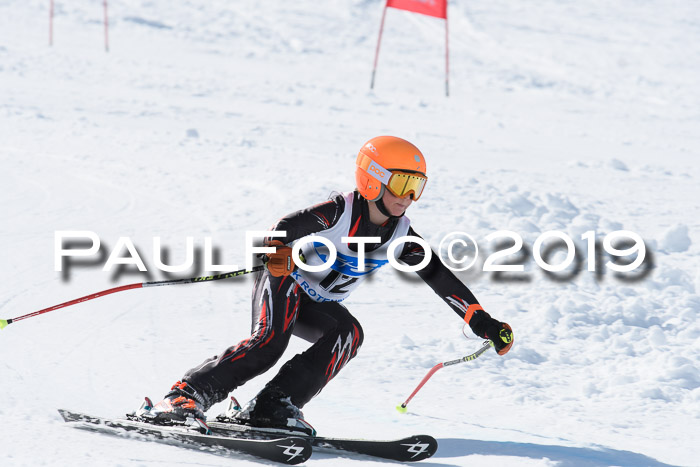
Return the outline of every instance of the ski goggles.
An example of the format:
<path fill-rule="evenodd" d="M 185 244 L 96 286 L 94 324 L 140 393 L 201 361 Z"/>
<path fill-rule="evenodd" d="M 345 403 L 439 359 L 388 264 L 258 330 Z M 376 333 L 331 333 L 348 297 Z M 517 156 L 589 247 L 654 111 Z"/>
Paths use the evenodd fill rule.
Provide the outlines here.
<path fill-rule="evenodd" d="M 400 198 L 404 198 L 412 194 L 414 202 L 419 199 L 427 182 L 427 176 L 419 172 L 415 172 L 396 169 L 386 169 L 373 160 L 367 155 L 360 153 L 356 162 L 357 166 L 361 168 L 375 178 L 382 182 L 391 193 Z"/>

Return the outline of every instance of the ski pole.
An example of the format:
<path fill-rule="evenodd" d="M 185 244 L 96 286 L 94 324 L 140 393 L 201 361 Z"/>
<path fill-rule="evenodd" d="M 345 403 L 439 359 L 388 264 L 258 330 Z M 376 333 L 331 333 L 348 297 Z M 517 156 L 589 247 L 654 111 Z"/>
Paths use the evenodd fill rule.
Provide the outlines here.
<path fill-rule="evenodd" d="M 418 392 L 434 374 L 436 372 L 443 367 L 474 360 L 480 356 L 493 345 L 492 341 L 486 340 L 480 349 L 471 354 L 458 359 L 437 364 L 428 372 L 411 394 L 403 403 L 395 408 L 401 413 L 406 413 L 407 409 L 407 405 Z"/>
<path fill-rule="evenodd" d="M 214 281 L 231 278 L 258 271 L 262 271 L 265 267 L 264 265 L 258 265 L 249 270 L 243 269 L 222 274 L 175 280 L 154 281 L 148 282 L 130 284 L 112 288 L 56 305 L 14 318 L 5 320 L 0 319 L 0 330 L 14 322 L 29 318 L 53 311 L 62 308 L 94 299 L 107 295 L 131 289 L 171 285 Z"/>

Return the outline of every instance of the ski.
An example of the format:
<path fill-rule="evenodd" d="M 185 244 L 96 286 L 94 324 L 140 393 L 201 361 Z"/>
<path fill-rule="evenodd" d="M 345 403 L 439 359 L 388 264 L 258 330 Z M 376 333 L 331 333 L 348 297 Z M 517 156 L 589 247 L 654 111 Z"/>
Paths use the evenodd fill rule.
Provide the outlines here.
<path fill-rule="evenodd" d="M 350 452 L 380 458 L 404 462 L 420 461 L 429 458 L 437 452 L 438 442 L 430 435 L 417 435 L 395 440 L 379 440 L 342 438 L 318 436 L 314 437 L 302 434 L 291 434 L 287 432 L 268 430 L 263 430 L 253 427 L 224 421 L 220 419 L 207 422 L 207 426 L 217 435 L 240 437 L 255 439 L 268 439 L 278 436 L 297 436 L 308 440 L 314 447 L 323 450 Z"/>
<path fill-rule="evenodd" d="M 76 423 L 76 427 L 92 431 L 125 437 L 134 437 L 138 439 L 151 440 L 172 444 L 185 445 L 237 452 L 276 462 L 293 465 L 307 461 L 312 453 L 311 441 L 302 437 L 294 436 L 275 436 L 264 439 L 256 439 L 215 434 L 204 434 L 179 426 L 163 426 L 136 420 L 122 419 L 109 419 L 58 409 L 65 422 Z"/>

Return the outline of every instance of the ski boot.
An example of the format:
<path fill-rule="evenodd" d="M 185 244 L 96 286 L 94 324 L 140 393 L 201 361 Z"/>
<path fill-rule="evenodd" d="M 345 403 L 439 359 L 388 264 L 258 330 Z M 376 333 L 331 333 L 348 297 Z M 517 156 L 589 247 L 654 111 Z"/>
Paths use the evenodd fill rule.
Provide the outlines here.
<path fill-rule="evenodd" d="M 316 435 L 316 431 L 309 423 L 304 420 L 302 411 L 292 403 L 290 397 L 275 389 L 264 389 L 242 409 L 236 399 L 232 397 L 227 412 L 219 417 L 219 420 L 225 420 L 231 423 L 250 426 L 259 431 L 289 435 L 300 435 L 312 437 Z"/>
<path fill-rule="evenodd" d="M 163 400 L 149 408 L 143 406 L 149 405 L 150 399 L 147 398 L 145 403 L 137 413 L 141 412 L 144 418 L 149 418 L 156 423 L 179 422 L 184 423 L 187 419 L 200 420 L 205 421 L 206 418 L 204 414 L 205 398 L 191 386 L 186 383 L 178 381 L 165 396 Z"/>
<path fill-rule="evenodd" d="M 212 431 L 203 418 L 197 418 L 189 416 L 182 420 L 170 417 L 163 417 L 161 413 L 153 413 L 154 404 L 149 397 L 145 397 L 144 401 L 139 409 L 131 414 L 127 414 L 127 419 L 129 420 L 163 426 L 177 426 L 181 427 L 185 430 L 207 435 L 211 435 Z"/>

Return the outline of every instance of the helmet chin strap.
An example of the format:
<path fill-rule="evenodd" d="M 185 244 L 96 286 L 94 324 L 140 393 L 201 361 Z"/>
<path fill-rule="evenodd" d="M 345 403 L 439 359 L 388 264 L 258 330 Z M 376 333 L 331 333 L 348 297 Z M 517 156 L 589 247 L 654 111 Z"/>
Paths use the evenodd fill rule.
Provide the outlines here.
<path fill-rule="evenodd" d="M 405 211 L 400 215 L 399 216 L 395 216 L 389 213 L 383 201 L 384 192 L 385 188 L 383 186 L 382 193 L 380 199 L 378 199 L 375 203 L 380 212 L 385 216 L 386 216 L 391 219 L 397 219 L 404 216 L 405 215 Z"/>

